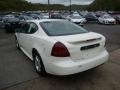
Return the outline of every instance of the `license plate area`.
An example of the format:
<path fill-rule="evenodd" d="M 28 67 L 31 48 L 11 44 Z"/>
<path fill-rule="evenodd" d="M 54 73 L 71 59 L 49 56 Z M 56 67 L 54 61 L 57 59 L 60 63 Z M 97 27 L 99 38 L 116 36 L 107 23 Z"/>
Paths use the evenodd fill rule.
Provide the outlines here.
<path fill-rule="evenodd" d="M 81 51 L 86 50 L 92 49 L 100 46 L 100 44 L 98 43 L 96 44 L 90 45 L 81 47 L 80 49 Z"/>

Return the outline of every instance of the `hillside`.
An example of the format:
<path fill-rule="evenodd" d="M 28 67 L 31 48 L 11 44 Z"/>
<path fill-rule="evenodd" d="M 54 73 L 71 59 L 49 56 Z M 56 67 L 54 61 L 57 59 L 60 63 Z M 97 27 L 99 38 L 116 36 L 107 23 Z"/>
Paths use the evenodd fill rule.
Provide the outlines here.
<path fill-rule="evenodd" d="M 28 1 L 22 0 L 0 0 L 0 11 L 8 11 L 12 10 L 19 11 L 24 9 L 31 8 L 30 5 L 31 7 L 31 3 L 26 2 Z"/>
<path fill-rule="evenodd" d="M 109 10 L 120 11 L 120 0 L 95 0 L 90 6 L 89 4 L 88 10 Z"/>
<path fill-rule="evenodd" d="M 0 11 L 23 11 L 28 10 L 26 11 L 31 10 L 48 10 L 48 5 L 44 4 L 40 4 L 36 3 L 33 4 L 28 2 L 24 0 L 0 0 Z M 54 5 L 50 5 L 49 9 L 54 10 L 69 10 L 69 6 L 59 5 L 61 4 L 52 4 Z M 72 5 L 72 10 L 78 10 L 83 9 L 87 6 L 76 5 Z"/>

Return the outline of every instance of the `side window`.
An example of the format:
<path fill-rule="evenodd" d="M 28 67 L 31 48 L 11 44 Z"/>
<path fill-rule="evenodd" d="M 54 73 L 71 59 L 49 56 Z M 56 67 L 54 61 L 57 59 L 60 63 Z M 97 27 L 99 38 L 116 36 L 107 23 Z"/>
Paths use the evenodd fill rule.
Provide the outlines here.
<path fill-rule="evenodd" d="M 27 33 L 30 27 L 30 24 L 28 23 L 26 23 L 22 25 L 21 28 L 20 32 L 23 33 Z"/>
<path fill-rule="evenodd" d="M 27 32 L 28 34 L 32 34 L 36 32 L 38 30 L 38 26 L 34 23 L 30 23 L 30 27 L 28 31 Z"/>
<path fill-rule="evenodd" d="M 31 34 L 35 33 L 38 29 L 38 26 L 34 23 L 26 23 L 22 25 L 20 31 L 20 33 Z"/>

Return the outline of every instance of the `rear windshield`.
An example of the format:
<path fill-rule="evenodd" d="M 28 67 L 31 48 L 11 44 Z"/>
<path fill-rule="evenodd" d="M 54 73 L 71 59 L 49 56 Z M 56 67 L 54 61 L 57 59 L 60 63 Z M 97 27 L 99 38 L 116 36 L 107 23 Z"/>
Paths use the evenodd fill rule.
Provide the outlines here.
<path fill-rule="evenodd" d="M 43 29 L 47 34 L 49 36 L 57 36 L 70 35 L 77 34 L 86 33 L 87 31 L 81 27 L 77 25 L 67 21 L 48 21 L 44 22 L 41 22 L 40 24 Z"/>

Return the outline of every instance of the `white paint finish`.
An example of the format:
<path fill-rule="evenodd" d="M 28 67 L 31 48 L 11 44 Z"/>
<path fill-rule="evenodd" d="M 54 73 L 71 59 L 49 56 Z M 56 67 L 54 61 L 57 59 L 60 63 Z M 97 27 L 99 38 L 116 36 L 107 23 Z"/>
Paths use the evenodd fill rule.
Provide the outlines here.
<path fill-rule="evenodd" d="M 38 52 L 42 58 L 43 63 L 45 67 L 46 72 L 57 75 L 67 75 L 76 73 L 81 72 L 87 70 L 91 68 L 93 68 L 101 64 L 102 64 L 108 60 L 108 53 L 105 48 L 104 46 L 106 41 L 104 36 L 103 35 L 92 32 L 88 32 L 88 33 L 72 35 L 62 36 L 51 36 L 53 37 L 47 36 L 47 35 L 41 27 L 40 28 L 39 22 L 48 21 L 58 21 L 56 20 L 49 20 L 45 19 L 47 20 L 32 20 L 27 22 L 33 22 L 37 24 L 38 26 L 38 31 L 33 34 L 30 34 L 16 33 L 16 36 L 20 45 L 20 47 L 25 54 L 32 60 L 32 49 L 35 48 Z M 51 56 L 51 52 L 53 47 L 56 42 L 60 42 L 64 44 L 67 48 L 70 54 L 70 57 L 57 57 Z M 87 50 L 81 51 L 80 48 L 84 46 L 87 46 L 95 44 L 98 43 L 101 45 L 98 47 Z M 94 40 L 92 41 L 86 41 L 88 40 Z"/>
<path fill-rule="evenodd" d="M 116 24 L 116 20 L 111 16 L 108 14 L 104 14 L 104 15 L 98 18 L 99 23 L 104 24 Z M 110 18 L 105 18 L 107 16 Z"/>

